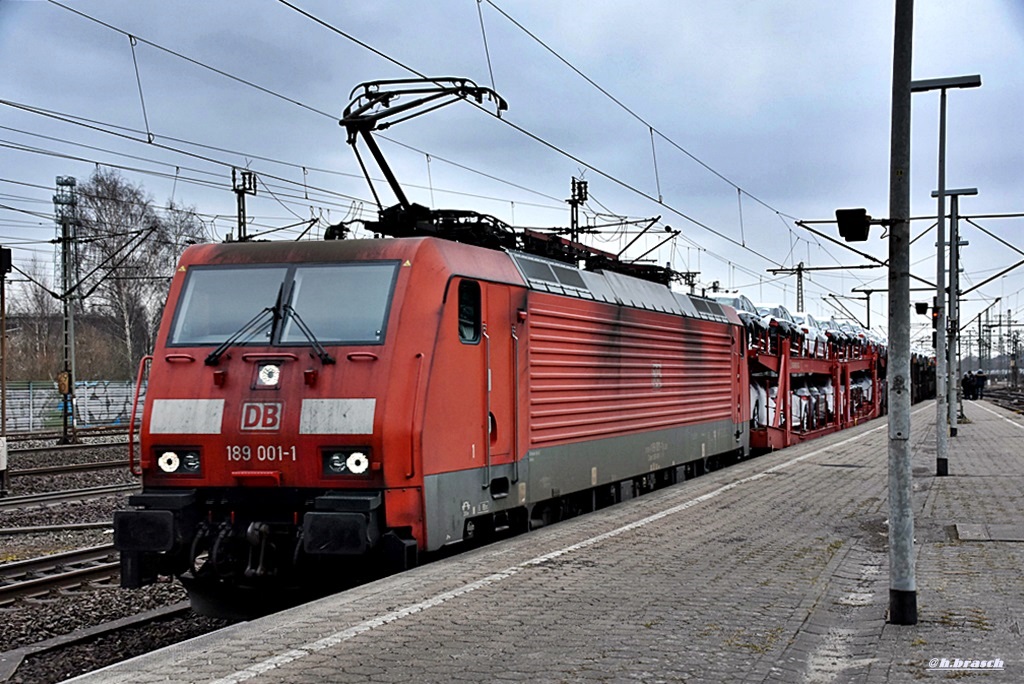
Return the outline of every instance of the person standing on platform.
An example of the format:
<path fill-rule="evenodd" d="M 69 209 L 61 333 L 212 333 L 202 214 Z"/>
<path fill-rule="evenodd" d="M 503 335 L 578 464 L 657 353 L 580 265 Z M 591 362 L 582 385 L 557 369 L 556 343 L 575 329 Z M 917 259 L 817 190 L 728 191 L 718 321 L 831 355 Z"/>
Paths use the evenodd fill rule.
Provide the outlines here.
<path fill-rule="evenodd" d="M 961 383 L 965 399 L 970 400 L 976 399 L 976 389 L 975 376 L 969 371 L 964 374 Z"/>

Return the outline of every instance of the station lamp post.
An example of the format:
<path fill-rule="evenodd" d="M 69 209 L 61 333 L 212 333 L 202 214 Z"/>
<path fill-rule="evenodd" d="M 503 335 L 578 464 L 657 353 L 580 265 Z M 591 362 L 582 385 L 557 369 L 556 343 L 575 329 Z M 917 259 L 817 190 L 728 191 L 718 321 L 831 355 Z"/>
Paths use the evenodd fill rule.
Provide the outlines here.
<path fill-rule="evenodd" d="M 961 243 L 959 237 L 959 197 L 965 195 L 973 196 L 978 194 L 977 188 L 945 189 L 945 196 L 950 197 L 950 232 L 949 281 L 947 317 L 948 321 L 948 370 L 949 374 L 948 391 L 948 419 L 950 427 L 950 436 L 956 437 L 958 432 L 959 404 L 959 383 L 960 377 L 958 347 L 959 341 L 959 248 L 967 243 Z M 938 191 L 933 191 L 932 197 L 940 197 Z"/>
<path fill-rule="evenodd" d="M 890 594 L 889 613 L 892 624 L 912 625 L 917 623 L 915 563 L 913 548 L 913 518 L 910 455 L 910 397 L 909 386 L 910 352 L 909 288 L 910 268 L 909 200 L 910 190 L 910 103 L 912 93 L 938 89 L 942 92 L 939 153 L 939 224 L 936 302 L 941 316 L 944 296 L 945 111 L 946 89 L 981 86 L 980 75 L 920 81 L 911 81 L 913 9 L 913 0 L 896 0 L 893 67 L 889 218 L 884 223 L 889 226 L 889 446 L 888 450 L 890 523 L 889 528 Z M 840 234 L 847 242 L 867 240 L 870 225 L 883 222 L 872 219 L 863 208 L 836 210 L 836 220 Z M 944 381 L 938 393 L 936 434 L 942 437 L 938 447 L 938 475 L 947 475 L 946 395 Z M 935 336 L 944 349 L 936 351 L 937 383 L 945 380 L 945 329 Z"/>
<path fill-rule="evenodd" d="M 948 431 L 947 384 L 948 365 L 946 356 L 945 273 L 945 209 L 946 203 L 945 172 L 946 120 L 947 90 L 951 88 L 972 88 L 981 86 L 981 75 L 962 76 L 911 81 L 911 93 L 939 90 L 941 94 L 940 105 L 938 156 L 938 188 L 936 195 L 938 200 L 937 223 L 936 310 L 938 328 L 936 338 L 936 475 L 941 476 L 948 475 Z"/>
<path fill-rule="evenodd" d="M 888 433 L 889 571 L 889 622 L 899 625 L 917 624 L 917 602 L 915 561 L 913 545 L 914 529 L 912 498 L 910 434 L 911 421 L 909 284 L 910 276 L 910 142 L 913 22 L 913 0 L 896 0 L 892 82 L 892 119 L 890 140 L 889 207 L 889 260 L 888 289 L 889 355 L 887 392 L 889 406 Z M 848 242 L 866 240 L 873 221 L 864 208 L 835 210 L 840 235 Z"/>

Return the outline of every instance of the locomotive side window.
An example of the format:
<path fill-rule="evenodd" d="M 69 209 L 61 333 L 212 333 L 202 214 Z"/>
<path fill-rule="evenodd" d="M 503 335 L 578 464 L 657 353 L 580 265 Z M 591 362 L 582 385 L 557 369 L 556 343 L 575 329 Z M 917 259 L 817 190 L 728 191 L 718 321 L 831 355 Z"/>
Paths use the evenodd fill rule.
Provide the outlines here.
<path fill-rule="evenodd" d="M 220 344 L 268 306 L 273 306 L 287 271 L 286 266 L 268 267 L 205 268 L 196 266 L 189 270 L 172 326 L 170 344 Z M 266 342 L 271 330 L 268 324 L 253 340 Z"/>
<path fill-rule="evenodd" d="M 349 343 L 378 344 L 382 342 L 398 264 L 392 262 L 303 265 L 295 268 L 290 305 L 318 340 Z M 281 344 L 298 343 L 306 344 L 307 339 L 291 315 L 285 318 L 280 340 Z"/>
<path fill-rule="evenodd" d="M 464 280 L 459 283 L 458 294 L 458 315 L 459 337 L 463 343 L 476 343 L 480 340 L 481 324 L 481 292 L 479 282 Z"/>

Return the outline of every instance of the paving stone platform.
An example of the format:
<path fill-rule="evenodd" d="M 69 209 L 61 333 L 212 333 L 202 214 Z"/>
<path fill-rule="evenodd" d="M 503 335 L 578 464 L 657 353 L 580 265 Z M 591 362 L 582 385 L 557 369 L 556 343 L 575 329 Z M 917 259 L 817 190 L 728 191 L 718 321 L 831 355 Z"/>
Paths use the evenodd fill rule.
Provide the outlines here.
<path fill-rule="evenodd" d="M 333 682 L 818 682 L 1024 681 L 1024 575 L 1024 419 L 985 402 L 966 402 L 967 422 L 950 441 L 949 477 L 935 477 L 934 403 L 915 406 L 912 431 L 918 625 L 888 625 L 887 436 L 885 419 L 752 460 L 603 511 L 461 555 L 260 620 L 246 623 L 84 676 L 73 682 L 287 682 L 318 684 Z"/>

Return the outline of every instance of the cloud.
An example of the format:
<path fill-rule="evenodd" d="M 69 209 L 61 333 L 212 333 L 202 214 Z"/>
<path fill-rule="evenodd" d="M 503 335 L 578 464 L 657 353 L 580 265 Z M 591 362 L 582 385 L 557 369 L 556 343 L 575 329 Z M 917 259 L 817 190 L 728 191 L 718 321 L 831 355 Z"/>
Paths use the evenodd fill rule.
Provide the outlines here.
<path fill-rule="evenodd" d="M 609 175 L 610 179 L 468 106 L 456 105 L 395 126 L 385 134 L 435 156 L 429 166 L 424 154 L 382 142 L 396 173 L 416 201 L 479 209 L 519 223 L 564 224 L 570 177 L 586 173 L 593 196 L 614 212 L 636 217 L 657 215 L 716 254 L 702 259 L 703 281 L 732 279 L 731 263 L 753 272 L 792 258 L 827 265 L 853 257 L 782 221 L 775 210 L 802 218 L 828 218 L 838 206 L 865 206 L 877 217 L 887 213 L 893 3 L 822 3 L 815 0 L 743 1 L 494 1 L 504 10 L 642 119 L 625 111 L 504 17 L 489 3 L 430 3 L 396 0 L 384 3 L 302 2 L 302 7 L 334 28 L 427 75 L 466 76 L 496 88 L 509 102 L 508 120 Z M 265 192 L 252 199 L 251 210 L 269 222 L 294 222 L 294 213 L 349 211 L 350 200 L 311 193 L 312 186 L 367 199 L 371 196 L 336 118 L 360 81 L 411 76 L 402 67 L 278 3 L 134 3 L 121 0 L 79 0 L 74 8 L 328 114 L 313 113 L 140 43 L 135 50 L 151 130 L 242 154 L 192 147 L 193 152 L 265 174 L 289 209 Z M 976 91 L 949 94 L 949 182 L 980 187 L 981 194 L 963 206 L 985 213 L 1016 211 L 1023 138 L 1023 13 L 1018 4 L 983 0 L 969 4 L 919 3 L 915 19 L 915 78 L 981 72 L 985 85 Z M 145 127 L 129 39 L 47 3 L 0 2 L 0 60 L 13 67 L 0 74 L 1 97 L 138 129 Z M 156 197 L 174 195 L 210 216 L 234 214 L 229 168 L 4 108 L 0 124 L 149 158 L 154 164 L 1 131 L 1 139 L 172 174 L 170 178 L 136 175 Z M 913 212 L 934 214 L 938 95 L 915 95 L 913 118 Z M 0 148 L 0 161 L 14 180 L 47 186 L 58 173 L 88 175 L 94 165 Z M 969 272 L 1007 259 L 980 239 L 963 254 Z M 49 239 L 52 227 L 20 227 L 5 213 L 0 239 Z M 17 189 L 8 184 L 0 192 L 32 198 L 31 207 L 46 211 L 51 191 Z M 671 210 L 676 209 L 766 256 L 767 260 L 692 224 Z M 537 192 L 530 192 L 445 163 L 440 156 Z M 819 277 L 819 295 L 858 281 Z M 687 152 L 768 205 L 767 209 L 693 160 Z M 922 272 L 935 271 L 920 240 L 913 255 Z M 875 238 L 865 249 L 884 256 L 888 243 Z M 186 182 L 186 175 L 218 182 L 216 189 Z M 485 52 L 478 11 L 482 12 L 489 48 Z M 292 162 L 300 169 L 264 161 L 256 156 Z M 1012 289 L 1024 286 L 1024 279 L 1011 276 Z M 654 203 L 621 184 L 663 201 Z M 884 303 L 873 302 L 879 321 Z"/>

